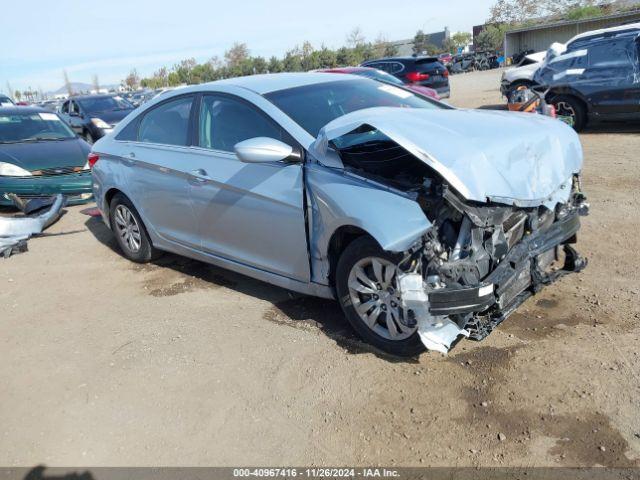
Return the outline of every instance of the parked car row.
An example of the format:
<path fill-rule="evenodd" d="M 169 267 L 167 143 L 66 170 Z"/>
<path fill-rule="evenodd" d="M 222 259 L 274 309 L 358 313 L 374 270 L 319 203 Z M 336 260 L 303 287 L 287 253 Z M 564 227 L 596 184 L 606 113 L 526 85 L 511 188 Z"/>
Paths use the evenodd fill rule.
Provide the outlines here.
<path fill-rule="evenodd" d="M 401 80 L 405 84 L 431 88 L 436 91 L 438 95 L 442 100 L 450 97 L 449 71 L 436 57 L 426 56 L 411 56 L 409 57 L 392 57 L 373 60 L 362 63 L 361 66 L 372 68 L 386 72 Z"/>

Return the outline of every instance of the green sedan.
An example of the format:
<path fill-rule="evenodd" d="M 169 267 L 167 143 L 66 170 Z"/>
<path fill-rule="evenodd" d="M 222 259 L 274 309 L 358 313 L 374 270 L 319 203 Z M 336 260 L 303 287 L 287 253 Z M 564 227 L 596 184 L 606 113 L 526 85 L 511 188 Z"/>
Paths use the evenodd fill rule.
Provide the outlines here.
<path fill-rule="evenodd" d="M 92 185 L 91 172 L 87 163 L 90 146 L 73 131 L 57 114 L 40 108 L 22 107 L 2 107 L 0 111 L 0 205 L 13 205 L 8 195 L 12 193 L 25 200 L 33 198 L 46 197 L 59 193 L 65 195 L 69 204 L 83 203 L 92 199 Z"/>

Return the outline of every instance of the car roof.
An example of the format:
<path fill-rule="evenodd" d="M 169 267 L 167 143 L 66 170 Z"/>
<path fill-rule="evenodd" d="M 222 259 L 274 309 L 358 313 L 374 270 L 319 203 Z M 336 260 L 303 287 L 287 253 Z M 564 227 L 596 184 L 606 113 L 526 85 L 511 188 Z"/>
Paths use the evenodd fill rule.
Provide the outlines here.
<path fill-rule="evenodd" d="M 93 98 L 105 98 L 112 97 L 115 95 L 113 94 L 90 94 L 88 95 L 80 95 L 74 96 L 69 98 L 69 100 L 79 100 Z"/>
<path fill-rule="evenodd" d="M 588 38 L 602 36 L 611 33 L 638 30 L 640 31 L 640 21 L 635 23 L 626 24 L 613 27 L 605 28 L 582 33 L 575 36 L 568 41 L 567 44 L 568 45 L 574 41 Z"/>
<path fill-rule="evenodd" d="M 332 76 L 316 72 L 302 72 L 300 73 L 283 73 L 263 74 L 231 78 L 208 83 L 203 85 L 199 85 L 200 88 L 209 85 L 214 87 L 218 85 L 224 85 L 241 87 L 262 95 L 281 90 L 310 85 L 339 81 L 350 81 L 357 80 L 357 77 L 350 76 L 346 75 L 342 76 Z"/>
<path fill-rule="evenodd" d="M 54 113 L 39 107 L 25 106 L 16 106 L 14 107 L 0 107 L 0 115 L 11 115 L 22 114 L 43 113 Z"/>
<path fill-rule="evenodd" d="M 422 56 L 405 56 L 387 57 L 376 59 L 364 61 L 362 65 L 369 63 L 383 61 L 417 61 L 425 59 L 436 59 L 439 57 L 428 55 Z"/>
<path fill-rule="evenodd" d="M 359 72 L 378 71 L 377 69 L 370 67 L 364 67 L 358 66 L 360 67 L 340 67 L 324 69 L 316 70 L 316 72 L 327 73 L 348 73 Z"/>

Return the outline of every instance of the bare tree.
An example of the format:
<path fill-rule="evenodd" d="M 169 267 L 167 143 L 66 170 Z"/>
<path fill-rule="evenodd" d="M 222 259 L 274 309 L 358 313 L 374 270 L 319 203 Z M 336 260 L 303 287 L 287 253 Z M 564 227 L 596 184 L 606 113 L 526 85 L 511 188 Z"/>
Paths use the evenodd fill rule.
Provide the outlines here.
<path fill-rule="evenodd" d="M 490 14 L 489 23 L 522 23 L 537 17 L 548 15 L 557 15 L 566 13 L 572 9 L 600 5 L 604 3 L 602 0 L 497 0 L 490 10 Z"/>
<path fill-rule="evenodd" d="M 356 27 L 347 35 L 346 40 L 347 46 L 351 48 L 355 48 L 361 46 L 365 43 L 366 39 L 360 27 Z"/>
<path fill-rule="evenodd" d="M 211 66 L 212 69 L 216 70 L 223 67 L 223 63 L 217 55 L 214 55 L 209 59 L 207 63 Z"/>
<path fill-rule="evenodd" d="M 375 39 L 372 47 L 373 49 L 373 54 L 375 58 L 385 57 L 388 49 L 389 43 L 388 39 L 381 33 Z"/>
<path fill-rule="evenodd" d="M 92 81 L 93 87 L 96 93 L 99 93 L 100 89 L 100 85 L 98 75 L 96 74 L 95 73 L 92 77 Z"/>
<path fill-rule="evenodd" d="M 154 76 L 152 77 L 158 78 L 160 81 L 162 86 L 164 87 L 168 86 L 168 71 L 166 67 L 162 67 L 152 75 Z"/>
<path fill-rule="evenodd" d="M 228 67 L 233 68 L 237 67 L 245 60 L 249 57 L 249 50 L 246 44 L 237 42 L 236 41 L 230 49 L 225 52 L 224 56 L 226 63 Z"/>
<path fill-rule="evenodd" d="M 66 89 L 69 96 L 75 95 L 74 94 L 73 87 L 70 81 L 66 70 L 63 70 L 64 83 L 65 89 Z"/>
<path fill-rule="evenodd" d="M 140 78 L 139 77 L 136 69 L 134 68 L 125 79 L 124 82 L 127 87 L 130 90 L 136 90 L 140 82 Z"/>

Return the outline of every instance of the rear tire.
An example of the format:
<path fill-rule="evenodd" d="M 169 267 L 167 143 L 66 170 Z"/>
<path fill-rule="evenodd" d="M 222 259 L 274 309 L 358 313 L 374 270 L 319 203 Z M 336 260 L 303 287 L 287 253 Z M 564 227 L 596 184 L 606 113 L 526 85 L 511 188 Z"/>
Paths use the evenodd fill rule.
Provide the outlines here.
<path fill-rule="evenodd" d="M 555 107 L 557 116 L 570 116 L 573 120 L 573 127 L 575 131 L 579 132 L 583 130 L 587 122 L 587 115 L 585 106 L 580 100 L 575 97 L 568 95 L 560 95 L 555 97 L 554 97 L 550 103 Z"/>
<path fill-rule="evenodd" d="M 416 327 L 409 327 L 400 321 L 406 314 L 399 306 L 399 300 L 395 278 L 395 267 L 399 260 L 398 256 L 384 251 L 371 237 L 364 236 L 355 240 L 344 250 L 337 264 L 335 280 L 338 299 L 346 318 L 359 336 L 366 342 L 383 351 L 393 355 L 406 357 L 418 355 L 426 350 L 419 337 Z M 354 284 L 356 273 L 359 280 L 365 274 L 364 282 Z M 378 276 L 375 275 L 372 261 L 378 264 Z M 393 267 L 393 271 L 387 269 Z"/>
<path fill-rule="evenodd" d="M 156 249 L 152 245 L 145 227 L 136 209 L 126 196 L 118 192 L 111 201 L 109 212 L 110 224 L 120 248 L 126 258 L 137 263 L 146 263 L 159 257 L 161 253 Z"/>

